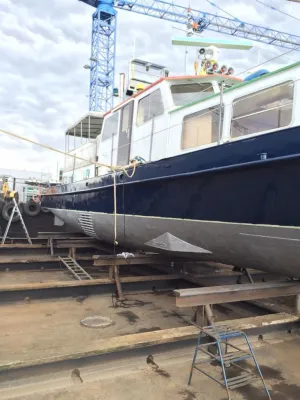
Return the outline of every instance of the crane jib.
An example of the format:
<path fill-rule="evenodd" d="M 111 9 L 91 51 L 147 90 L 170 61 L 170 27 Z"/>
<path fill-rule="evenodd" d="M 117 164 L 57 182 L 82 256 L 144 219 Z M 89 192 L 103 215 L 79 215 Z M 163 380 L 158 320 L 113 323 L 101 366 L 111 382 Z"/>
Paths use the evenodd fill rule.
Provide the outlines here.
<path fill-rule="evenodd" d="M 189 17 L 195 22 L 197 32 L 201 32 L 207 29 L 216 32 L 248 39 L 254 41 L 289 49 L 292 51 L 300 49 L 300 36 L 278 31 L 264 27 L 246 23 L 237 18 L 228 18 L 178 5 L 162 0 L 137 0 L 133 1 L 123 0 L 79 0 L 82 2 L 96 8 L 93 17 L 91 64 L 84 67 L 90 70 L 90 111 L 107 111 L 112 107 L 115 70 L 116 46 L 117 14 L 118 9 L 152 17 L 180 24 L 187 25 Z"/>

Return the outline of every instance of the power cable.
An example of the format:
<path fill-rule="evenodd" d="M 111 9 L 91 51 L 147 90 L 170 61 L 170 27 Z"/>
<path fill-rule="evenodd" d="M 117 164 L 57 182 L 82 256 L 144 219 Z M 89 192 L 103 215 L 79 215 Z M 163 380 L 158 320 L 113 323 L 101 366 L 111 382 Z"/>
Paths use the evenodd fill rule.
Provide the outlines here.
<path fill-rule="evenodd" d="M 276 11 L 282 14 L 297 20 L 300 21 L 300 18 L 294 16 L 281 10 L 276 8 L 276 7 L 269 5 L 260 0 L 256 0 L 257 2 L 274 11 Z"/>
<path fill-rule="evenodd" d="M 238 18 L 236 17 L 230 13 L 226 11 L 216 4 L 209 0 L 205 0 L 214 7 L 218 9 L 224 13 L 230 16 L 236 21 L 241 23 L 241 25 L 242 25 L 246 24 Z"/>

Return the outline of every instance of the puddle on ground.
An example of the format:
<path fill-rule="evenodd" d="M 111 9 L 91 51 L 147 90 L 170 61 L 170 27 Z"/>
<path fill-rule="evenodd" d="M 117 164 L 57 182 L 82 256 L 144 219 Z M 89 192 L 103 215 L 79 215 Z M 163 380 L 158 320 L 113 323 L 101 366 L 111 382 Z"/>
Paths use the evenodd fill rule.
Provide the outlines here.
<path fill-rule="evenodd" d="M 143 333 L 157 331 L 162 329 L 159 327 L 153 327 L 151 328 L 141 328 L 136 332 L 139 333 Z"/>
<path fill-rule="evenodd" d="M 185 390 L 181 390 L 178 394 L 179 394 L 183 396 L 182 399 L 185 400 L 195 400 L 196 398 L 196 397 L 195 393 L 187 389 L 183 389 Z"/>
<path fill-rule="evenodd" d="M 134 324 L 135 323 L 139 320 L 139 316 L 138 316 L 134 313 L 132 311 L 128 310 L 129 311 L 122 311 L 117 313 L 117 315 L 121 316 L 127 319 L 130 324 Z"/>
<path fill-rule="evenodd" d="M 153 367 L 154 372 L 155 372 L 161 376 L 168 379 L 172 376 L 168 373 L 168 372 L 158 367 Z"/>
<path fill-rule="evenodd" d="M 260 368 L 264 379 L 272 379 L 280 381 L 284 381 L 284 378 L 282 374 L 282 371 L 278 369 L 275 369 L 265 365 L 260 365 Z M 255 366 L 253 364 L 242 362 L 240 362 L 239 365 L 244 368 L 251 370 L 251 371 L 253 374 L 257 374 L 257 370 Z"/>
<path fill-rule="evenodd" d="M 300 396 L 300 386 L 293 384 L 285 383 L 285 379 L 283 376 L 282 371 L 264 365 L 260 365 L 261 371 L 271 395 L 272 400 L 299 400 Z M 261 381 L 259 377 L 255 382 L 257 386 L 249 385 L 236 389 L 236 392 L 240 393 L 244 398 L 246 400 L 262 400 L 266 399 L 266 394 Z M 253 373 L 257 376 L 257 371 L 255 366 L 244 363 L 243 367 L 247 367 Z M 274 380 L 278 382 L 277 384 L 271 385 L 267 380 Z"/>
<path fill-rule="evenodd" d="M 300 394 L 300 386 L 295 385 L 293 384 L 289 385 L 289 384 L 282 383 L 272 387 L 271 390 L 269 384 L 268 387 L 272 400 L 299 400 Z M 242 395 L 245 400 L 265 400 L 267 397 L 262 384 L 258 388 L 251 385 L 245 386 L 235 390 Z"/>
<path fill-rule="evenodd" d="M 294 384 L 280 383 L 272 386 L 271 394 L 272 400 L 298 400 L 300 397 L 300 386 Z"/>

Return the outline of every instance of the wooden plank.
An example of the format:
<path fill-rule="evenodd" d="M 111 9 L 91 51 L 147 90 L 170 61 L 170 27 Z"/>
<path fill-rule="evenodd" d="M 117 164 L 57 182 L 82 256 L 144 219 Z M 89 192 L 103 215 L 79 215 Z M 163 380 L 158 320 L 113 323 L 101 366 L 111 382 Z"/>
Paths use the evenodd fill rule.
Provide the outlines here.
<path fill-rule="evenodd" d="M 168 275 L 160 275 L 146 276 L 126 277 L 121 277 L 121 283 L 134 282 L 140 282 L 155 281 L 174 280 L 178 280 L 182 279 L 182 276 L 180 275 L 174 274 L 170 274 Z"/>
<path fill-rule="evenodd" d="M 140 255 L 140 254 L 133 257 L 129 257 L 127 258 L 108 255 L 98 255 L 94 256 L 94 266 L 108 266 L 119 265 L 117 266 L 126 265 L 133 265 L 152 264 L 169 263 L 169 265 L 172 261 L 177 261 L 179 262 L 177 258 L 171 259 L 166 257 L 162 255 Z M 182 262 L 182 260 L 179 261 Z"/>
<path fill-rule="evenodd" d="M 184 327 L 174 328 L 150 332 L 135 334 L 114 337 L 98 340 L 96 348 L 89 351 L 69 354 L 28 361 L 21 361 L 0 365 L 0 370 L 2 371 L 35 366 L 41 366 L 47 364 L 72 360 L 77 360 L 83 358 L 92 357 L 110 353 L 141 348 L 158 345 L 195 339 L 199 333 L 199 329 L 194 326 L 186 326 Z M 231 321 L 224 321 L 216 324 L 216 325 L 225 323 L 234 329 L 243 330 L 266 327 L 298 322 L 300 318 L 284 313 L 240 319 Z"/>
<path fill-rule="evenodd" d="M 69 241 L 61 240 L 55 243 L 54 241 L 54 247 L 57 248 L 92 248 L 96 245 L 95 240 L 75 240 Z"/>
<path fill-rule="evenodd" d="M 59 262 L 58 256 L 44 255 L 23 255 L 21 256 L 0 256 L 0 264 L 16 264 L 20 263 L 22 264 L 37 263 L 58 262 Z M 83 256 L 79 255 L 75 258 L 78 260 L 93 260 L 93 256 Z"/>
<path fill-rule="evenodd" d="M 0 292 L 5 292 L 34 290 L 49 289 L 57 288 L 78 287 L 84 287 L 104 285 L 115 283 L 113 279 L 105 278 L 95 279 L 87 281 L 79 281 L 75 280 L 69 281 L 59 281 L 39 283 L 13 284 L 15 285 L 0 285 Z M 127 277 L 121 278 L 121 283 L 127 283 L 144 282 L 151 281 L 174 280 L 179 279 L 179 275 L 166 275 L 162 276 L 158 275 L 156 276 L 151 276 Z"/>
<path fill-rule="evenodd" d="M 38 232 L 38 238 L 45 238 L 47 239 L 51 237 L 55 238 L 65 238 L 70 239 L 74 237 L 77 238 L 85 238 L 85 236 L 83 236 L 81 232 Z"/>
<path fill-rule="evenodd" d="M 45 243 L 46 244 L 31 244 L 33 245 L 26 243 L 15 243 L 13 244 L 0 244 L 0 249 L 37 249 L 46 248 L 49 246 Z"/>
<path fill-rule="evenodd" d="M 174 292 L 176 296 L 176 305 L 179 307 L 187 307 L 211 304 L 217 304 L 260 299 L 290 295 L 295 295 L 300 293 L 300 284 L 296 282 L 265 282 L 263 283 L 259 283 L 235 285 L 217 286 L 189 289 L 175 290 Z"/>

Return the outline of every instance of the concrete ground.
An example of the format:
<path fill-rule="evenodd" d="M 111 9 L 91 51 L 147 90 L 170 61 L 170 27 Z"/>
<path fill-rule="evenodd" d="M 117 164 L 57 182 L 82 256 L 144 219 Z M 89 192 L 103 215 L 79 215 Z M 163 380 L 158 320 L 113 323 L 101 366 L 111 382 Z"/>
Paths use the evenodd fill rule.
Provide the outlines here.
<path fill-rule="evenodd" d="M 191 320 L 193 309 L 176 309 L 173 293 L 138 293 L 128 296 L 129 299 L 143 301 L 139 306 L 130 308 L 114 307 L 111 296 L 94 296 L 42 301 L 25 301 L 21 303 L 1 305 L 0 354 L 0 365 L 21 361 L 26 361 L 87 351 L 94 350 L 101 339 L 132 334 L 185 326 L 187 320 Z M 18 394 L 14 391 L 13 395 L 5 395 L 12 389 L 6 387 L 2 393 L 0 388 L 0 399 L 31 400 L 154 400 L 164 400 L 169 398 L 173 400 L 226 400 L 226 391 L 217 384 L 195 370 L 192 386 L 188 387 L 187 382 L 192 354 L 183 350 L 182 356 L 170 357 L 166 355 L 153 356 L 157 365 L 147 364 L 145 358 L 140 362 L 118 364 L 113 368 L 103 366 L 103 372 L 69 371 L 63 385 L 39 386 L 38 393 L 34 383 L 27 392 L 20 387 Z M 271 392 L 272 400 L 300 400 L 300 338 L 296 334 L 286 335 L 283 339 L 256 342 L 255 346 L 257 357 Z M 216 306 L 215 311 L 218 320 L 241 318 L 256 315 L 257 311 L 244 303 L 242 309 L 237 303 Z M 22 278 L 26 283 L 53 279 L 50 271 L 17 274 L 10 270 L 0 275 L 3 284 L 18 283 Z M 262 400 L 267 398 L 259 381 L 253 386 L 246 386 L 232 393 L 232 400 Z M 112 318 L 114 324 L 104 329 L 91 329 L 81 326 L 80 322 L 84 317 L 96 315 Z M 65 277 L 62 272 L 56 271 L 54 275 L 55 280 Z M 220 373 L 216 366 L 210 366 L 210 372 L 214 374 Z"/>
<path fill-rule="evenodd" d="M 100 377 L 98 381 L 89 381 L 88 377 L 70 377 L 70 386 L 64 389 L 55 390 L 24 396 L 14 397 L 15 400 L 154 400 L 164 400 L 168 399 L 177 400 L 227 400 L 226 391 L 207 377 L 195 371 L 191 387 L 187 386 L 187 382 L 191 360 L 179 359 L 159 361 L 159 366 L 147 365 L 141 369 L 125 369 L 111 372 Z M 286 341 L 261 342 L 256 350 L 256 354 L 271 394 L 272 400 L 299 400 L 300 395 L 300 338 L 297 337 Z M 254 386 L 249 385 L 232 392 L 232 400 L 261 400 L 268 399 L 259 380 Z M 216 374 L 219 369 L 215 366 L 209 367 L 211 372 Z"/>
<path fill-rule="evenodd" d="M 40 301 L 36 300 L 14 304 L 1 305 L 0 354 L 0 365 L 20 361 L 26 361 L 87 351 L 97 348 L 97 342 L 101 339 L 132 334 L 179 327 L 187 325 L 194 313 L 193 308 L 178 309 L 175 304 L 175 298 L 170 291 L 161 293 L 139 293 L 126 296 L 130 299 L 143 302 L 137 307 L 125 308 L 113 306 L 113 300 L 111 296 L 97 295 L 93 296 Z M 214 311 L 218 320 L 242 318 L 256 315 L 257 311 L 246 307 L 239 308 L 237 304 L 228 304 L 227 308 L 221 305 L 217 306 Z M 89 316 L 101 316 L 111 318 L 114 324 L 104 329 L 92 329 L 81 326 L 80 321 Z"/>
<path fill-rule="evenodd" d="M 1 345 L 0 358 L 0 364 L 4 364 L 19 361 L 25 361 L 86 351 L 97 348 L 97 340 L 117 336 L 178 327 L 186 325 L 183 318 L 191 319 L 192 310 L 181 311 L 175 307 L 175 298 L 167 294 L 159 295 L 141 293 L 128 298 L 144 302 L 140 306 L 127 309 L 122 307 L 114 308 L 112 296 L 98 296 L 80 297 L 73 299 L 59 299 L 48 301 L 34 301 L 27 303 L 1 305 L 1 318 L 0 341 Z M 81 326 L 80 321 L 85 317 L 98 315 L 111 318 L 114 324 L 104 329 L 92 329 Z"/>

